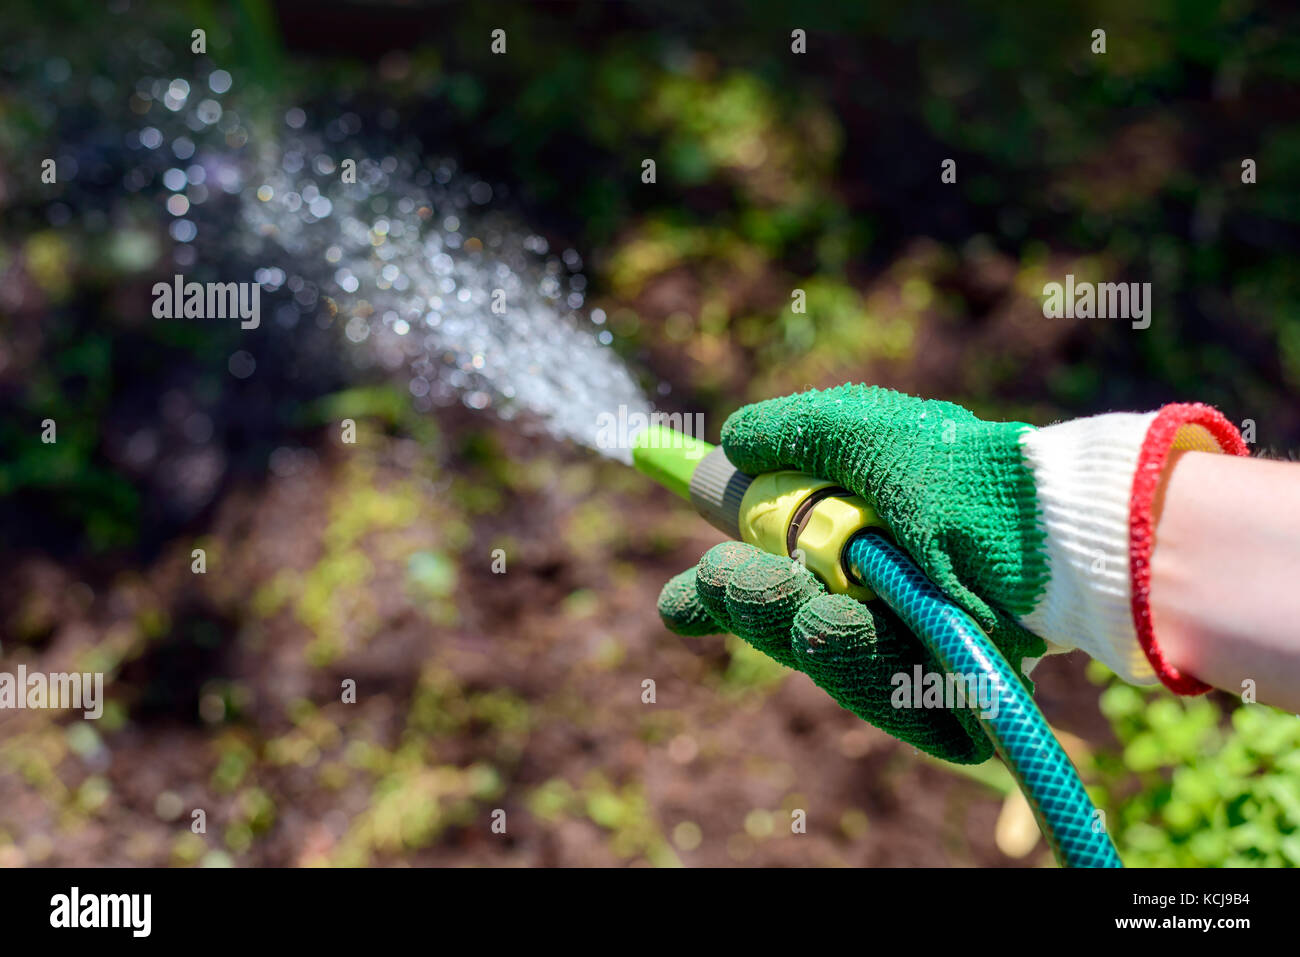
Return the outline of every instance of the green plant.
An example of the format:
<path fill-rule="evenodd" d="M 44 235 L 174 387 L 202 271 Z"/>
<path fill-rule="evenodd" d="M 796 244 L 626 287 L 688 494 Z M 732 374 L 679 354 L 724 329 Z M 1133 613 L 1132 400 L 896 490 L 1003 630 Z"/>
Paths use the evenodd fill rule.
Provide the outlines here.
<path fill-rule="evenodd" d="M 1187 867 L 1300 866 L 1300 718 L 1257 703 L 1244 703 L 1225 709 L 1223 697 L 1173 698 L 1161 689 L 1141 689 L 1120 683 L 1095 662 L 1089 673 L 1097 681 L 1111 681 L 1100 699 L 1121 747 L 1118 753 L 1102 750 L 1096 754 L 1102 802 L 1114 814 L 1109 825 L 1126 865 Z"/>

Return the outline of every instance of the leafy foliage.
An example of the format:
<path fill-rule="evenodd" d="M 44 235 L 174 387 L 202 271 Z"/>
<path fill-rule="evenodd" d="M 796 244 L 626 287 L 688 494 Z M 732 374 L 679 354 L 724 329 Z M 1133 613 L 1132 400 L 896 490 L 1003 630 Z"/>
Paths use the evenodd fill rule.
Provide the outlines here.
<path fill-rule="evenodd" d="M 1101 707 L 1119 739 L 1119 752 L 1097 751 L 1095 761 L 1101 780 L 1102 805 L 1116 808 L 1110 827 L 1128 866 L 1185 867 L 1300 866 L 1300 718 L 1263 705 L 1237 702 L 1224 695 L 1177 699 L 1160 690 L 1143 690 L 1112 680 L 1101 696 Z M 1107 669 L 1093 664 L 1090 674 L 1104 682 Z"/>

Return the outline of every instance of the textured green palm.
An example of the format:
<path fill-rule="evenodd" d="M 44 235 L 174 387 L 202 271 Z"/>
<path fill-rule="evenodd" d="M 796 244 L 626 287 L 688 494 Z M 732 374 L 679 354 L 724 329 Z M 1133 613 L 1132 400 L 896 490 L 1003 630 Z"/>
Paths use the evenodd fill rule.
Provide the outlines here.
<path fill-rule="evenodd" d="M 1018 437 L 1032 426 L 1014 422 L 986 422 L 955 403 L 921 399 L 878 387 L 847 385 L 831 389 L 809 391 L 748 405 L 736 411 L 723 426 L 722 443 L 730 462 L 751 475 L 790 467 L 838 483 L 871 503 L 889 526 L 896 540 L 940 588 L 968 611 L 1017 668 L 1025 656 L 1037 657 L 1045 651 L 1044 643 L 1014 620 L 1030 611 L 1045 588 L 1048 570 L 1032 475 L 1023 463 Z"/>
<path fill-rule="evenodd" d="M 687 636 L 732 632 L 777 661 L 805 673 L 843 707 L 890 734 L 932 755 L 958 763 L 979 763 L 991 757 L 994 748 L 972 713 L 964 709 L 950 710 L 894 708 L 891 701 L 893 675 L 910 674 L 917 663 L 927 672 L 939 670 L 936 660 L 883 603 L 863 604 L 843 595 L 832 595 L 801 565 L 738 542 L 726 542 L 708 551 L 697 566 L 671 579 L 660 595 L 659 610 L 668 627 Z"/>

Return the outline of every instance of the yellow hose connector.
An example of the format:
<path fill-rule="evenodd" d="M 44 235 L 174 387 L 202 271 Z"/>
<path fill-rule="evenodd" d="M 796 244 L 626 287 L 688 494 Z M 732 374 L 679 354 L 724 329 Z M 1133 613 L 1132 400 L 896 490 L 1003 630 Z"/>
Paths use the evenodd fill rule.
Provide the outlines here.
<path fill-rule="evenodd" d="M 753 479 L 742 500 L 739 521 L 742 540 L 772 554 L 788 556 L 787 539 L 788 532 L 798 507 L 814 493 L 822 489 L 834 487 L 834 483 L 812 477 L 797 471 L 787 470 L 760 474 Z"/>
<path fill-rule="evenodd" d="M 813 506 L 797 539 L 796 548 L 803 554 L 805 565 L 819 577 L 832 593 L 844 593 L 860 601 L 868 601 L 877 597 L 871 590 L 850 580 L 844 568 L 842 559 L 844 548 L 852 537 L 863 528 L 873 526 L 888 531 L 888 527 L 879 517 L 873 508 L 857 495 L 826 497 Z"/>
<path fill-rule="evenodd" d="M 799 560 L 834 593 L 843 593 L 861 601 L 871 600 L 876 596 L 869 589 L 851 582 L 842 565 L 841 556 L 846 543 L 860 529 L 871 526 L 887 529 L 874 510 L 861 497 L 836 489 L 835 483 L 789 470 L 765 473 L 755 477 L 742 499 L 739 518 L 740 535 L 744 541 L 765 551 Z M 793 554 L 791 548 L 791 527 L 797 522 L 800 526 L 796 531 Z M 807 505 L 818 492 L 823 496 Z"/>

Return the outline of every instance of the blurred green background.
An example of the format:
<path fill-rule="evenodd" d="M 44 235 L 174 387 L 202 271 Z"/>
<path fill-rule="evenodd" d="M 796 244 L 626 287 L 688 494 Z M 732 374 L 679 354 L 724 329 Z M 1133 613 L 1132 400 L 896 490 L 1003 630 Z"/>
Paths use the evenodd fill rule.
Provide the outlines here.
<path fill-rule="evenodd" d="M 964 403 L 982 415 L 1036 422 L 1182 400 L 1209 401 L 1254 431 L 1257 450 L 1288 456 L 1300 445 L 1299 128 L 1295 123 L 1300 56 L 1294 12 L 1284 3 L 1081 3 L 1070 13 L 994 2 L 875 8 L 760 1 L 740 4 L 110 3 L 100 7 L 60 1 L 7 6 L 0 83 L 0 665 L 105 671 L 110 705 L 99 723 L 50 712 L 0 712 L 0 864 L 1050 865 L 1050 856 L 999 767 L 960 771 L 929 761 L 841 711 L 809 682 L 729 639 L 679 639 L 663 630 L 653 608 L 659 585 L 716 540 L 696 518 L 619 466 L 458 408 L 417 415 L 397 385 L 352 375 L 286 340 L 247 382 L 230 378 L 239 329 L 148 320 L 151 283 L 171 274 L 165 229 L 110 177 L 114 110 L 125 111 L 135 77 L 190 64 L 190 30 L 208 30 L 207 61 L 237 77 L 246 150 L 287 105 L 393 114 L 422 146 L 510 189 L 508 207 L 532 229 L 584 257 L 589 306 L 604 309 L 616 348 L 668 410 L 704 413 L 710 436 L 740 403 L 807 387 L 859 380 Z M 1067 655 L 1039 668 L 1039 701 L 1089 783 L 1128 865 L 1300 865 L 1300 718 L 1218 693 L 1190 701 L 1119 685 L 1101 667 Z M 1153 323 L 1044 319 L 1041 288 L 1065 276 L 1153 283 Z M 38 183 L 39 157 L 74 155 L 81 173 L 52 200 Z M 339 446 L 331 425 L 346 413 L 360 422 L 358 445 Z M 45 418 L 58 421 L 57 445 L 38 441 Z M 791 53 L 791 30 L 807 30 L 808 54 Z M 191 574 L 192 549 L 206 549 L 207 574 Z M 507 54 L 491 55 L 492 30 L 506 30 Z M 643 159 L 657 160 L 657 183 L 641 182 Z M 1095 28 L 1107 30 L 1107 53 L 1090 52 Z M 939 182 L 947 158 L 957 160 L 957 183 Z M 1243 159 L 1257 163 L 1258 182 L 1241 183 Z M 807 812 L 807 833 L 790 833 L 795 809 Z M 191 831 L 194 808 L 206 810 L 206 833 Z M 792 311 L 792 290 L 806 291 L 807 313 Z"/>

